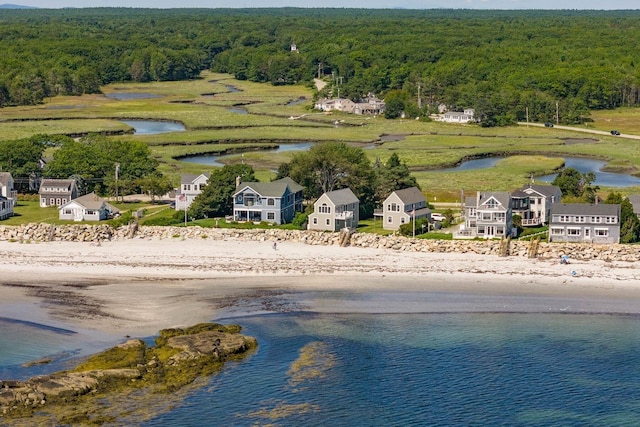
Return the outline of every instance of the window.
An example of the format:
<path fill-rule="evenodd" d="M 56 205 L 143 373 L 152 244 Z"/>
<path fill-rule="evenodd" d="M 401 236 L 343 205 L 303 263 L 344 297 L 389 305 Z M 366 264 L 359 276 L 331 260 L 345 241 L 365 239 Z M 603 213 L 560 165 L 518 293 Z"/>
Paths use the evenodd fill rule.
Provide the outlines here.
<path fill-rule="evenodd" d="M 401 224 L 404 224 L 405 223 L 405 219 L 403 216 L 401 219 Z"/>
<path fill-rule="evenodd" d="M 64 210 L 64 214 L 67 215 L 71 215 L 73 213 L 71 209 L 68 208 Z"/>
<path fill-rule="evenodd" d="M 393 219 L 390 215 L 387 219 L 388 224 L 389 223 L 392 223 L 393 221 Z"/>
<path fill-rule="evenodd" d="M 600 229 L 596 228 L 594 231 L 595 235 L 598 237 L 608 237 L 609 235 L 609 230 L 607 229 Z"/>
<path fill-rule="evenodd" d="M 504 222 L 506 218 L 506 214 L 503 212 L 499 212 L 495 214 L 495 220 L 498 221 Z"/>
<path fill-rule="evenodd" d="M 399 207 L 396 203 L 392 203 L 390 209 L 391 211 L 395 212 L 399 211 Z"/>
<path fill-rule="evenodd" d="M 95 215 L 95 211 L 93 210 L 87 210 L 86 213 L 88 215 Z"/>
<path fill-rule="evenodd" d="M 490 213 L 483 212 L 482 215 L 482 221 L 491 221 L 492 219 L 492 214 Z"/>
<path fill-rule="evenodd" d="M 270 206 L 274 206 L 275 204 L 275 200 L 273 198 L 269 198 L 267 201 L 267 205 Z"/>
<path fill-rule="evenodd" d="M 599 216 L 593 216 L 595 217 L 591 217 L 591 222 L 594 223 L 600 223 L 602 222 L 602 218 Z"/>
<path fill-rule="evenodd" d="M 275 213 L 273 212 L 267 212 L 267 220 L 275 220 Z"/>
<path fill-rule="evenodd" d="M 580 223 L 585 223 L 586 221 L 586 220 L 585 216 L 576 216 L 575 218 L 575 222 Z"/>
<path fill-rule="evenodd" d="M 324 202 L 320 207 L 319 205 L 318 211 L 319 213 L 330 214 L 331 212 L 331 207 L 326 205 Z"/>
<path fill-rule="evenodd" d="M 560 215 L 559 220 L 559 222 L 570 222 L 570 216 L 566 215 Z"/>
<path fill-rule="evenodd" d="M 485 205 L 486 207 L 490 209 L 494 209 L 498 207 L 498 204 L 496 200 L 494 199 L 490 199 Z"/>
<path fill-rule="evenodd" d="M 329 226 L 330 226 L 330 220 L 328 217 L 326 220 L 326 225 Z"/>
<path fill-rule="evenodd" d="M 581 234 L 581 229 L 579 228 L 567 228 L 567 235 L 570 236 L 580 236 Z"/>
<path fill-rule="evenodd" d="M 54 204 L 55 206 L 55 200 L 54 198 L 50 198 L 50 200 L 49 204 L 53 206 Z"/>
<path fill-rule="evenodd" d="M 608 224 L 613 224 L 617 223 L 617 217 L 613 217 L 609 216 L 605 218 L 605 222 Z"/>
<path fill-rule="evenodd" d="M 554 236 L 560 236 L 564 235 L 564 229 L 562 228 L 552 228 L 551 230 L 551 234 Z"/>
<path fill-rule="evenodd" d="M 313 224 L 316 225 L 318 224 L 318 220 L 315 216 L 313 219 Z"/>

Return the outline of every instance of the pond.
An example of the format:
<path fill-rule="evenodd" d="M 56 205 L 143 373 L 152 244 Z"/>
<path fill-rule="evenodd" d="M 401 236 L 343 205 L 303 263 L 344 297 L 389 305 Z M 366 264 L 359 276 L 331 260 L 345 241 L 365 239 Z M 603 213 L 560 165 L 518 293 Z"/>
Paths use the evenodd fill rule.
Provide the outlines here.
<path fill-rule="evenodd" d="M 605 161 L 573 157 L 564 157 L 565 163 L 565 167 L 575 169 L 582 173 L 594 172 L 596 176 L 595 185 L 606 187 L 621 187 L 636 186 L 640 185 L 640 179 L 631 175 L 625 174 L 606 172 L 600 170 L 606 163 Z M 455 167 L 435 170 L 438 172 L 454 172 L 485 169 L 494 166 L 501 160 L 507 157 L 489 157 L 466 161 Z M 558 174 L 551 174 L 535 178 L 538 181 L 551 183 Z"/>
<path fill-rule="evenodd" d="M 219 167 L 223 167 L 225 164 L 219 161 L 227 157 L 237 156 L 237 152 L 236 154 L 220 155 L 206 154 L 202 155 L 183 157 L 178 159 L 178 160 L 187 162 Z M 306 151 L 314 144 L 311 142 L 299 142 L 301 143 L 284 144 L 280 144 L 277 149 L 264 150 L 261 152 L 271 152 L 276 153 L 292 151 Z"/>
<path fill-rule="evenodd" d="M 181 132 L 186 130 L 184 126 L 180 123 L 165 121 L 143 120 L 120 120 L 124 123 L 134 128 L 134 135 L 146 135 L 159 134 L 173 132 Z"/>
<path fill-rule="evenodd" d="M 232 108 L 228 108 L 227 111 L 238 114 L 248 114 L 248 112 L 246 109 L 238 107 L 230 107 Z"/>

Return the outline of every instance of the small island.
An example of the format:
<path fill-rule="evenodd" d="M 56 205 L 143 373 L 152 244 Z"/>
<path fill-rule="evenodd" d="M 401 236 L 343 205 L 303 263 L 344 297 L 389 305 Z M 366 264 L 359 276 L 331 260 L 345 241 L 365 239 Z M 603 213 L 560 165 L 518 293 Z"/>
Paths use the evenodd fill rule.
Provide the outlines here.
<path fill-rule="evenodd" d="M 59 424 L 99 425 L 116 421 L 124 413 L 131 417 L 131 401 L 139 402 L 144 401 L 148 405 L 136 405 L 149 409 L 144 415 L 136 414 L 137 419 L 148 418 L 163 411 L 162 405 L 158 404 L 168 392 L 173 396 L 196 385 L 198 379 L 208 377 L 221 369 L 225 361 L 239 359 L 258 346 L 255 338 L 240 334 L 241 327 L 237 325 L 223 325 L 215 323 L 204 323 L 186 328 L 161 329 L 154 346 L 149 346 L 142 340 L 134 339 L 92 356 L 72 370 L 33 377 L 25 381 L 0 380 L 0 421 L 18 424 L 26 418 L 53 419 Z"/>

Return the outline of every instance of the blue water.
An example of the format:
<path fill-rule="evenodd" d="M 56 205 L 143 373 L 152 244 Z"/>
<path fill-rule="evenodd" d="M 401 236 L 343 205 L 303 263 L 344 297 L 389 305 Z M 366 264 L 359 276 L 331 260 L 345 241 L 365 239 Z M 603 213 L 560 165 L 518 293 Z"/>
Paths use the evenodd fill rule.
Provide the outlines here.
<path fill-rule="evenodd" d="M 222 167 L 225 165 L 221 160 L 228 156 L 237 156 L 237 154 L 229 155 L 220 155 L 204 154 L 206 155 L 188 156 L 179 158 L 180 161 L 213 166 Z M 291 151 L 306 151 L 314 144 L 310 142 L 299 142 L 301 143 L 280 144 L 277 149 L 269 150 L 264 150 L 261 152 L 273 152 L 275 153 Z"/>
<path fill-rule="evenodd" d="M 173 132 L 180 132 L 185 131 L 185 126 L 180 123 L 163 121 L 145 120 L 122 120 L 122 122 L 134 128 L 134 135 L 146 135 L 159 134 Z"/>
<path fill-rule="evenodd" d="M 229 366 L 205 388 L 193 394 L 178 408 L 142 425 L 151 426 L 199 426 L 204 422 L 227 426 L 267 425 L 304 426 L 319 425 L 342 426 L 466 426 L 470 425 L 485 426 L 635 426 L 640 424 L 640 319 L 633 317 L 597 315 L 524 314 L 376 314 L 330 315 L 296 314 L 258 316 L 239 319 L 247 334 L 256 336 L 260 343 L 259 350 L 249 358 Z M 321 343 L 321 360 L 333 362 L 321 367 L 321 376 L 292 385 L 288 371 L 304 346 L 311 343 Z"/>
<path fill-rule="evenodd" d="M 293 426 L 633 426 L 640 425 L 640 317 L 635 315 L 465 312 L 372 314 L 320 314 L 299 312 L 248 316 L 222 321 L 243 324 L 245 334 L 255 336 L 259 342 L 258 350 L 240 362 L 228 362 L 225 369 L 183 400 L 172 396 L 172 409 L 146 422 L 123 418 L 116 425 L 170 426 L 241 426 L 264 425 Z M 30 359 L 80 346 L 78 332 L 4 320 L 1 326 L 0 372 L 5 379 L 17 360 Z M 302 350 L 315 345 L 316 376 L 296 381 L 290 370 Z M 6 356 L 7 347 L 24 349 L 22 356 Z M 57 366 L 48 366 L 35 368 L 37 373 L 58 370 Z"/>
<path fill-rule="evenodd" d="M 624 187 L 640 185 L 640 179 L 631 175 L 606 172 L 600 170 L 607 163 L 603 161 L 583 158 L 565 157 L 565 167 L 575 169 L 582 173 L 593 172 L 597 178 L 592 184 L 605 187 Z M 486 169 L 494 166 L 499 162 L 507 157 L 489 157 L 487 158 L 475 159 L 463 162 L 456 167 L 434 170 L 438 172 L 454 172 Z M 558 174 L 551 174 L 535 178 L 538 181 L 551 183 Z"/>

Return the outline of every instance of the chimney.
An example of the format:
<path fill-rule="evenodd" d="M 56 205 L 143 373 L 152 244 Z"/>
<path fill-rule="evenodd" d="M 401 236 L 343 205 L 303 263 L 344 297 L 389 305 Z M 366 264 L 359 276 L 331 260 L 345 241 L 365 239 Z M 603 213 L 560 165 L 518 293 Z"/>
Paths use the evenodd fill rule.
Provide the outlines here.
<path fill-rule="evenodd" d="M 241 182 L 241 178 L 242 177 L 238 176 L 236 178 L 236 188 L 239 187 L 239 186 Z"/>

